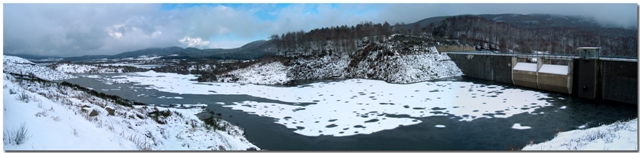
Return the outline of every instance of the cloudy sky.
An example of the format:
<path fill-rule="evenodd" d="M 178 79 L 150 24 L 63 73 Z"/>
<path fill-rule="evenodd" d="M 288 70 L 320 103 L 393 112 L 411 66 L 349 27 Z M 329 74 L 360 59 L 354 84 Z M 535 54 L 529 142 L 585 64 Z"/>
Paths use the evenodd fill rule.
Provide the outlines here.
<path fill-rule="evenodd" d="M 628 28 L 637 28 L 638 18 L 638 4 L 628 4 L 3 4 L 3 48 L 5 53 L 64 56 L 72 56 L 106 54 L 114 54 L 153 47 L 167 47 L 172 46 L 206 48 L 234 48 L 255 40 L 266 39 L 272 34 L 279 34 L 289 31 L 307 31 L 315 28 L 342 25 L 354 25 L 364 21 L 371 21 L 375 23 L 388 22 L 392 24 L 399 22 L 411 23 L 428 17 L 467 14 L 488 14 L 507 13 L 530 14 L 537 13 L 582 16 L 592 18 L 600 22 Z"/>

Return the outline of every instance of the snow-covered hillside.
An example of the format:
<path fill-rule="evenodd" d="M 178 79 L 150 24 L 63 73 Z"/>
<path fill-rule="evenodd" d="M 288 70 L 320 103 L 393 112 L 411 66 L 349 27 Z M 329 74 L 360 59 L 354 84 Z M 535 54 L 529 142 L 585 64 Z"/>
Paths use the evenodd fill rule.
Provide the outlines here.
<path fill-rule="evenodd" d="M 32 74 L 37 77 L 47 80 L 60 80 L 74 78 L 78 78 L 72 75 L 57 71 L 53 71 L 53 70 L 47 67 L 39 66 L 32 62 L 28 60 L 18 57 L 14 56 L 10 56 L 4 55 L 3 58 L 3 71 L 6 75 L 6 73 L 13 73 L 27 75 Z"/>
<path fill-rule="evenodd" d="M 367 57 L 359 62 L 357 66 L 350 69 L 350 74 L 355 78 L 380 79 L 392 83 L 413 83 L 442 78 L 462 75 L 462 72 L 447 55 L 438 53 L 434 46 L 433 47 L 425 48 L 421 51 L 416 51 L 415 53 L 400 55 L 392 50 L 385 50 L 383 49 L 371 51 Z"/>
<path fill-rule="evenodd" d="M 262 64 L 258 63 L 258 64 L 242 69 L 235 70 L 227 73 L 227 75 L 223 75 L 216 78 L 220 82 L 235 82 L 240 83 L 263 84 L 283 84 L 291 80 L 291 78 L 287 77 L 287 73 L 289 68 L 285 66 L 279 62 L 270 62 L 272 63 Z"/>
<path fill-rule="evenodd" d="M 608 150 L 612 151 L 619 150 L 638 150 L 638 135 L 637 131 L 638 125 L 638 119 L 636 118 L 631 120 L 622 122 L 620 121 L 607 125 L 602 125 L 600 126 L 582 130 L 576 130 L 558 133 L 554 139 L 537 144 L 529 144 L 521 150 L 598 150 Z"/>
<path fill-rule="evenodd" d="M 361 46 L 357 52 L 351 53 L 326 51 L 317 55 L 294 57 L 289 57 L 285 60 L 264 64 L 256 64 L 246 68 L 228 72 L 216 76 L 217 81 L 262 84 L 288 84 L 290 80 L 350 79 L 355 78 L 383 80 L 392 83 L 413 83 L 442 78 L 462 75 L 462 72 L 446 54 L 442 54 L 438 52 L 435 46 L 430 46 L 425 42 L 420 42 L 409 37 L 401 37 L 394 35 L 382 42 L 374 42 Z M 283 63 L 282 67 L 279 63 Z"/>
<path fill-rule="evenodd" d="M 146 69 L 139 68 L 130 66 L 113 66 L 109 65 L 105 66 L 101 65 L 92 65 L 82 64 L 62 63 L 52 64 L 52 68 L 58 71 L 68 73 L 115 73 L 134 72 L 145 71 Z"/>
<path fill-rule="evenodd" d="M 4 150 L 245 150 L 260 149 L 244 138 L 243 129 L 218 118 L 209 118 L 202 121 L 195 114 L 206 112 L 203 104 L 193 105 L 184 104 L 171 107 L 163 107 L 135 105 L 131 107 L 117 104 L 118 100 L 106 95 L 88 92 L 84 89 L 66 84 L 39 80 L 3 73 L 3 112 L 4 116 L 3 133 Z M 5 71 L 15 69 L 13 66 L 29 62 L 20 58 L 5 58 Z M 59 71 L 48 70 L 42 70 L 45 74 Z M 32 72 L 37 76 L 37 72 Z"/>

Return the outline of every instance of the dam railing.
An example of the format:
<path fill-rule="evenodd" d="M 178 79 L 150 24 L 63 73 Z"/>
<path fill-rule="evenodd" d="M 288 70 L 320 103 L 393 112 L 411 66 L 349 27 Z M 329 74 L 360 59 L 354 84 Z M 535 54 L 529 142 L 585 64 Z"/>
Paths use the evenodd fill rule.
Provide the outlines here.
<path fill-rule="evenodd" d="M 509 56 L 521 58 L 537 58 L 548 59 L 563 60 L 567 60 L 580 59 L 579 55 L 575 54 L 534 54 L 528 53 L 506 52 L 502 52 L 480 51 L 452 51 L 450 52 L 444 52 L 447 54 L 452 54 L 475 55 L 479 55 L 502 56 Z M 614 61 L 639 62 L 637 58 L 628 57 L 612 56 L 611 57 L 607 56 L 602 56 L 597 59 L 601 60 Z"/>

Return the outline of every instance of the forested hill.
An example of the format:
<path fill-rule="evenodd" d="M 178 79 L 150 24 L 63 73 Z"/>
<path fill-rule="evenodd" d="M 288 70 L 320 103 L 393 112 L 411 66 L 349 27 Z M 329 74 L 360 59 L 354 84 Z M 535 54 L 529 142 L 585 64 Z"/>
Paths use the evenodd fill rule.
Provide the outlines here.
<path fill-rule="evenodd" d="M 395 32 L 406 35 L 420 36 L 426 39 L 447 40 L 457 43 L 443 45 L 472 45 L 479 50 L 509 51 L 527 53 L 534 51 L 547 51 L 557 54 L 575 54 L 576 47 L 591 46 L 602 47 L 602 55 L 609 56 L 637 56 L 637 29 L 628 29 L 601 25 L 589 19 L 578 17 L 538 14 L 529 15 L 511 14 L 498 14 L 496 15 L 468 15 L 437 17 L 428 18 L 410 24 L 398 23 L 393 24 L 365 22 L 352 26 L 347 25 L 319 28 L 306 32 L 302 31 L 290 32 L 278 35 L 272 35 L 271 38 L 278 48 L 279 54 L 286 56 L 350 52 L 354 52 L 360 40 L 366 39 L 377 43 Z"/>

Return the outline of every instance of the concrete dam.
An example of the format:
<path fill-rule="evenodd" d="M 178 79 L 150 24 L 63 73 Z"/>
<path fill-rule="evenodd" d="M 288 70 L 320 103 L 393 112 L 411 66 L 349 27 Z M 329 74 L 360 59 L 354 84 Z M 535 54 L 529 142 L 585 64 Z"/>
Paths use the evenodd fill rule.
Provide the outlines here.
<path fill-rule="evenodd" d="M 579 56 L 573 55 L 531 54 L 523 54 L 501 53 L 470 51 L 452 52 L 447 52 L 448 55 L 464 73 L 464 76 L 503 83 L 507 84 L 552 92 L 575 95 L 582 98 L 595 100 L 620 102 L 634 104 L 638 104 L 637 59 L 611 58 L 598 57 L 599 52 L 599 48 L 595 47 L 582 47 L 577 49 L 580 53 Z"/>

